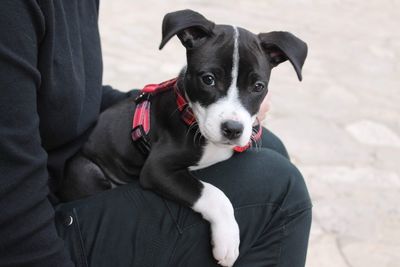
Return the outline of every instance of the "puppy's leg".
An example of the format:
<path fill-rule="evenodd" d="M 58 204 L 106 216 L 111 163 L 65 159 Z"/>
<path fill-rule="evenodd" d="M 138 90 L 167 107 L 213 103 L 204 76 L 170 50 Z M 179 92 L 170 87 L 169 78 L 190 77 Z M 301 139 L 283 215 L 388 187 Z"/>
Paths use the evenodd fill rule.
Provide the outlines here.
<path fill-rule="evenodd" d="M 234 216 L 234 211 L 231 203 L 224 193 L 216 187 L 206 182 L 202 182 L 203 186 L 200 198 L 195 202 L 192 209 L 202 214 L 203 217 L 210 222 L 212 234 L 213 254 L 215 259 L 217 259 L 219 264 L 225 266 L 232 266 L 239 254 L 239 242 L 240 244 L 239 228 Z"/>
<path fill-rule="evenodd" d="M 210 222 L 213 247 L 213 255 L 220 265 L 227 266 L 232 266 L 236 260 L 239 254 L 239 245 L 240 241 L 239 228 L 235 219 L 232 204 L 223 192 L 211 184 L 201 182 L 190 173 L 188 169 L 184 167 L 180 169 L 176 166 L 177 162 L 184 162 L 188 155 L 166 155 L 165 151 L 156 149 L 154 146 L 144 166 L 140 175 L 140 181 L 143 187 L 153 190 L 165 197 L 186 205 L 190 207 L 195 211 L 201 213 L 204 218 Z"/>
<path fill-rule="evenodd" d="M 94 194 L 98 192 L 104 191 L 112 188 L 110 181 L 106 178 L 103 172 L 98 165 L 88 159 L 81 154 L 77 154 L 67 164 L 64 177 L 61 183 L 58 195 L 62 201 L 70 201 L 89 196 Z"/>

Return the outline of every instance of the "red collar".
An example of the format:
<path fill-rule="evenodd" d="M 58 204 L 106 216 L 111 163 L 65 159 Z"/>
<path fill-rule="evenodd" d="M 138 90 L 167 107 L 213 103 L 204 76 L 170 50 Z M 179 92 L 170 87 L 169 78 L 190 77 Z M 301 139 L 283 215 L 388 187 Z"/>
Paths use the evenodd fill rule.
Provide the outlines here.
<path fill-rule="evenodd" d="M 178 109 L 181 113 L 181 119 L 189 126 L 196 122 L 196 119 L 193 112 L 188 103 L 186 99 L 179 91 L 179 89 L 177 83 L 175 83 L 174 86 L 174 90 L 176 97 L 176 101 Z"/>
<path fill-rule="evenodd" d="M 151 105 L 150 96 L 173 88 L 176 96 L 176 101 L 178 109 L 181 113 L 182 120 L 189 126 L 196 122 L 195 116 L 186 99 L 179 91 L 177 84 L 177 77 L 159 84 L 150 84 L 145 86 L 142 90 L 140 95 L 135 99 L 136 107 L 132 123 L 132 129 L 131 134 L 133 142 L 139 141 L 139 147 L 143 152 L 148 153 L 150 150 L 151 145 L 148 137 L 147 136 L 150 130 L 150 109 Z M 241 147 L 237 146 L 233 148 L 235 152 L 242 152 L 246 150 L 251 146 L 251 142 L 259 140 L 262 134 L 262 128 L 260 124 L 258 124 L 258 128 L 247 145 Z"/>

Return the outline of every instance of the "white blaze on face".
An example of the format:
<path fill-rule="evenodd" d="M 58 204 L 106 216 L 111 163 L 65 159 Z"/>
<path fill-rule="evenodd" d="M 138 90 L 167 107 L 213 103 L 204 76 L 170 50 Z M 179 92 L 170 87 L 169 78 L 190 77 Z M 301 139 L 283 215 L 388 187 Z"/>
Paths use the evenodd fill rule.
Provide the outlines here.
<path fill-rule="evenodd" d="M 237 87 L 237 83 L 239 68 L 239 32 L 236 26 L 232 26 L 234 31 L 234 43 L 232 59 L 232 70 L 231 74 L 232 78 L 230 86 L 227 91 L 227 95 L 221 98 L 216 102 L 206 107 L 201 106 L 200 104 L 196 102 L 191 105 L 198 122 L 200 130 L 205 137 L 211 142 L 218 143 L 224 140 L 221 130 L 221 124 L 228 120 L 234 120 L 243 124 L 244 128 L 243 132 L 241 136 L 234 145 L 244 146 L 249 142 L 252 132 L 252 124 L 254 120 L 249 113 L 243 106 L 239 98 L 239 91 Z"/>

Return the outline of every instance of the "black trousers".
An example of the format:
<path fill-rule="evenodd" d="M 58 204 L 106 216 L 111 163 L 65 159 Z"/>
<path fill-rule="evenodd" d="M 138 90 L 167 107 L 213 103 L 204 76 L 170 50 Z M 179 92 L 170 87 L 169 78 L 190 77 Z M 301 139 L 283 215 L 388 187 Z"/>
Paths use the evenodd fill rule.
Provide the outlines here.
<path fill-rule="evenodd" d="M 106 267 L 144 267 L 148 266 L 197 267 L 218 266 L 212 256 L 209 223 L 192 210 L 165 199 L 150 191 L 143 190 L 137 181 L 132 183 L 88 198 L 58 206 L 56 214 L 58 232 L 65 241 L 66 247 L 77 266 Z M 281 141 L 266 129 L 263 136 L 263 148 L 249 150 L 244 153 L 236 154 L 230 159 L 194 173 L 199 178 L 220 188 L 230 199 L 235 209 L 235 217 L 240 227 L 240 255 L 234 266 L 256 267 L 261 266 L 299 267 L 304 266 L 311 222 L 311 202 L 302 176 L 296 168 L 288 159 L 287 152 Z"/>

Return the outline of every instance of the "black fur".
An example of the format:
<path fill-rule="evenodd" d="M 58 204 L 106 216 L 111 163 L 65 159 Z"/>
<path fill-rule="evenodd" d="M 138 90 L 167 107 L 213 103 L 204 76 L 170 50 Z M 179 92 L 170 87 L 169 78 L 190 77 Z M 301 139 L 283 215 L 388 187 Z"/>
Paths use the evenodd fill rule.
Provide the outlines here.
<path fill-rule="evenodd" d="M 169 198 L 191 206 L 200 195 L 202 184 L 190 174 L 186 167 L 195 165 L 201 156 L 202 139 L 194 139 L 195 128 L 188 131 L 187 125 L 180 119 L 180 113 L 176 111 L 176 99 L 173 90 L 158 94 L 152 98 L 151 127 L 150 137 L 152 145 L 152 150 L 148 157 L 141 153 L 133 143 L 130 136 L 131 122 L 135 107 L 134 96 L 108 109 L 100 115 L 97 124 L 87 142 L 78 156 L 72 159 L 69 163 L 60 196 L 64 200 L 71 200 L 81 198 L 111 187 L 111 182 L 105 188 L 103 180 L 110 181 L 116 185 L 127 183 L 132 179 L 140 176 L 140 183 L 144 188 L 151 189 Z M 96 172 L 92 169 L 101 170 Z M 71 171 L 76 168 L 80 170 Z"/>

